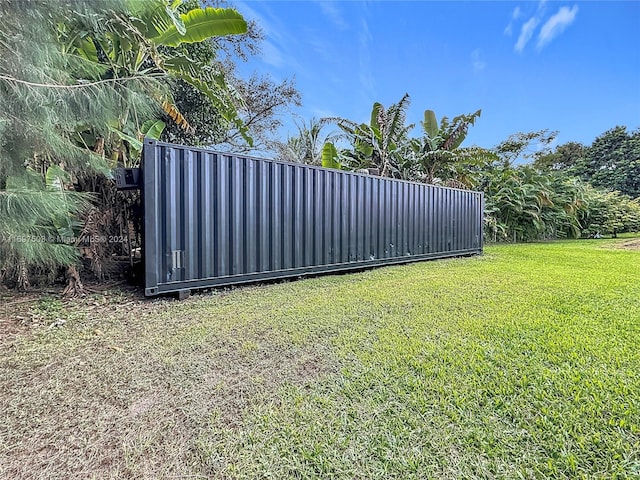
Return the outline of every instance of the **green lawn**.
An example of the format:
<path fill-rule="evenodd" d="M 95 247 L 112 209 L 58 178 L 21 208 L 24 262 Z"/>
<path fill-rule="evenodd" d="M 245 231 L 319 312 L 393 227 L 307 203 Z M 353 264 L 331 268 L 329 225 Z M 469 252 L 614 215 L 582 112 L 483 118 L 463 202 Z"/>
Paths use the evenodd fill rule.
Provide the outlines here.
<path fill-rule="evenodd" d="M 640 478 L 640 250 L 617 249 L 609 240 L 490 246 L 482 257 L 434 261 L 198 295 L 182 303 L 166 299 L 149 301 L 123 294 L 95 295 L 73 306 L 46 298 L 31 309 L 45 326 L 0 340 L 0 478 L 342 478 L 346 479 L 475 478 Z M 46 328 L 57 319 L 67 320 L 63 327 Z"/>

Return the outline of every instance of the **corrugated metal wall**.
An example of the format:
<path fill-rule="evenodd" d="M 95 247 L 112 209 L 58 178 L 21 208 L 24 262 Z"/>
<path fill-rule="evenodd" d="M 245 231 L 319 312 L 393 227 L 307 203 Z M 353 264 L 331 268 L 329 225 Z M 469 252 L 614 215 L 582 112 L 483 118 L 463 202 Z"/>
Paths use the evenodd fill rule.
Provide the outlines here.
<path fill-rule="evenodd" d="M 316 167 L 221 153 L 147 140 L 144 145 L 143 184 L 145 227 L 145 250 L 146 295 L 213 286 L 419 260 L 482 253 L 482 193 L 434 186 Z"/>

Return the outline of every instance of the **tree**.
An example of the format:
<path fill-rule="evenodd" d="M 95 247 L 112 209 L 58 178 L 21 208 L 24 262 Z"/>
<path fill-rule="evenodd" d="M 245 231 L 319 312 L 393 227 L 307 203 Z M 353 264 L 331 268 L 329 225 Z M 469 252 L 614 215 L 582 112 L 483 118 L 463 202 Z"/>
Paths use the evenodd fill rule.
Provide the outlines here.
<path fill-rule="evenodd" d="M 630 136 L 624 127 L 616 127 L 596 139 L 589 148 L 573 141 L 559 146 L 552 152 L 547 149 L 531 153 L 528 143 L 539 139 L 542 134 L 543 146 L 552 138 L 544 131 L 513 135 L 496 149 L 502 157 L 502 170 L 508 170 L 515 158 L 535 158 L 533 166 L 537 174 L 522 177 L 523 167 L 515 168 L 523 183 L 532 185 L 533 190 L 537 189 L 540 209 L 539 215 L 532 209 L 526 209 L 530 218 L 510 216 L 506 222 L 502 211 L 508 211 L 514 205 L 523 205 L 522 198 L 505 183 L 499 195 L 494 198 L 492 189 L 487 190 L 488 220 L 505 231 L 514 233 L 512 239 L 573 237 L 612 234 L 633 230 L 637 224 L 636 201 L 632 201 L 625 193 L 635 194 L 638 175 L 634 170 L 635 140 L 639 138 L 636 131 Z M 527 224 L 539 225 L 537 232 L 527 228 Z M 607 191 L 602 188 L 610 190 L 618 188 L 626 191 Z M 594 184 L 595 188 L 584 181 Z M 499 205 L 506 198 L 510 199 Z"/>
<path fill-rule="evenodd" d="M 512 134 L 505 140 L 496 146 L 494 150 L 505 166 L 511 165 L 518 160 L 528 160 L 537 156 L 549 152 L 550 145 L 556 137 L 558 133 L 557 131 L 549 131 L 547 128 L 542 130 L 533 132 L 519 132 Z"/>
<path fill-rule="evenodd" d="M 255 54 L 259 49 L 258 42 L 262 38 L 255 23 L 248 22 L 249 27 L 253 33 L 239 36 L 230 46 L 223 42 L 220 37 L 198 44 L 188 44 L 184 46 L 190 58 L 198 58 L 200 63 L 216 65 L 216 69 L 224 73 L 225 80 L 241 100 L 237 104 L 237 110 L 242 122 L 241 127 L 224 121 L 215 105 L 199 90 L 181 79 L 177 79 L 171 83 L 171 91 L 176 106 L 193 129 L 188 131 L 175 124 L 170 123 L 170 117 L 165 114 L 165 121 L 169 125 L 162 136 L 165 141 L 189 145 L 207 146 L 216 145 L 218 149 L 232 150 L 236 152 L 259 151 L 268 150 L 278 129 L 282 125 L 280 114 L 291 106 L 300 104 L 300 95 L 296 88 L 293 80 L 284 80 L 278 83 L 267 75 L 252 74 L 249 79 L 242 79 L 238 74 L 234 60 L 246 60 L 248 54 Z M 217 55 L 219 48 L 229 49 L 222 61 Z M 253 142 L 247 142 L 246 135 L 250 137 Z M 227 39 L 236 36 L 221 37 Z M 249 52 L 243 51 L 244 46 Z"/>
<path fill-rule="evenodd" d="M 640 199 L 633 200 L 619 192 L 612 192 L 594 188 L 589 186 L 588 195 L 588 203 L 589 207 L 582 216 L 581 221 L 584 229 L 583 235 L 590 237 L 609 234 L 615 237 L 618 233 L 629 232 L 636 232 L 640 231 Z"/>
<path fill-rule="evenodd" d="M 172 82 L 171 91 L 177 109 L 192 128 L 186 129 L 171 121 L 171 117 L 165 113 L 163 120 L 167 123 L 167 127 L 163 133 L 162 140 L 167 142 L 198 146 L 216 146 L 220 149 L 238 152 L 261 151 L 269 149 L 273 138 L 282 123 L 279 117 L 282 111 L 293 105 L 299 105 L 300 97 L 292 81 L 285 80 L 278 84 L 268 76 L 253 75 L 247 80 L 236 77 L 226 71 L 225 78 L 241 99 L 238 103 L 237 109 L 241 124 L 230 124 L 221 117 L 218 110 L 201 91 L 180 79 Z"/>
<path fill-rule="evenodd" d="M 577 142 L 569 142 L 557 146 L 553 152 L 537 152 L 534 156 L 534 160 L 533 164 L 535 168 L 542 170 L 555 171 L 569 171 L 583 159 L 585 154 L 585 146 Z"/>
<path fill-rule="evenodd" d="M 417 177 L 426 183 L 433 183 L 437 180 L 446 181 L 456 181 L 459 185 L 468 187 L 473 185 L 474 181 L 471 176 L 474 167 L 478 167 L 495 159 L 495 155 L 490 151 L 477 147 L 460 147 L 465 139 L 470 125 L 474 125 L 476 120 L 481 114 L 481 110 L 469 114 L 456 116 L 451 122 L 447 117 L 443 117 L 439 125 L 433 110 L 425 110 L 424 119 L 421 123 L 423 131 L 423 136 L 417 139 L 412 139 L 411 146 L 413 155 L 411 160 L 416 171 L 412 176 Z"/>
<path fill-rule="evenodd" d="M 583 159 L 576 164 L 571 171 L 596 187 L 600 187 L 613 191 L 619 191 L 634 198 L 640 196 L 640 129 L 628 134 L 625 126 L 618 126 L 607 131 L 595 139 L 591 146 L 586 149 Z"/>
<path fill-rule="evenodd" d="M 324 123 L 335 123 L 344 133 L 344 137 L 352 144 L 353 150 L 343 155 L 343 161 L 352 168 L 375 168 L 379 169 L 381 176 L 402 177 L 402 166 L 409 148 L 408 132 L 412 129 L 414 125 L 406 125 L 406 112 L 410 102 L 409 95 L 405 94 L 399 102 L 386 108 L 378 102 L 374 103 L 371 114 L 369 124 L 363 123 L 359 124 L 350 120 L 337 117 L 325 118 L 320 121 Z"/>
<path fill-rule="evenodd" d="M 235 11 L 197 9 L 180 14 L 160 1 L 137 3 L 120 2 L 42 1 L 36 2 L 0 2 L 0 97 L 4 108 L 0 115 L 0 276 L 4 279 L 14 278 L 19 286 L 28 286 L 28 271 L 31 266 L 49 270 L 69 265 L 72 276 L 77 252 L 68 236 L 82 231 L 77 215 L 87 208 L 92 195 L 75 191 L 75 179 L 88 172 L 107 175 L 112 162 L 126 162 L 130 152 L 138 146 L 138 134 L 159 126 L 150 122 L 161 108 L 172 113 L 175 121 L 181 124 L 181 117 L 170 101 L 166 81 L 169 76 L 183 79 L 197 86 L 235 123 L 237 117 L 223 80 L 207 69 L 200 71 L 177 51 L 161 51 L 163 47 L 174 48 L 184 43 L 198 42 L 213 35 L 242 31 L 245 20 Z"/>
<path fill-rule="evenodd" d="M 541 239 L 571 238 L 588 237 L 640 230 L 640 199 L 633 200 L 618 192 L 609 192 L 596 188 L 564 171 L 546 171 L 537 169 L 529 165 L 514 166 L 498 163 L 482 171 L 481 181 L 478 186 L 485 192 L 485 233 L 490 241 L 531 241 Z"/>
<path fill-rule="evenodd" d="M 174 123 L 188 133 L 194 133 L 194 129 L 174 103 L 169 87 L 181 82 L 192 87 L 205 97 L 216 112 L 217 122 L 227 128 L 235 124 L 249 142 L 250 140 L 236 109 L 241 102 L 240 97 L 228 86 L 224 74 L 212 61 L 215 56 L 202 42 L 212 37 L 246 32 L 246 23 L 239 13 L 231 9 L 200 8 L 195 2 L 184 4 L 176 1 L 169 7 L 161 0 L 128 3 L 126 12 L 114 12 L 107 7 L 99 13 L 104 17 L 101 29 L 94 28 L 95 18 L 81 16 L 65 23 L 59 40 L 70 53 L 94 62 L 97 68 L 103 70 L 102 78 L 144 78 L 147 82 L 145 92 L 165 113 L 169 124 Z M 121 164 L 136 164 L 141 150 L 141 137 L 148 132 L 142 132 L 140 127 L 148 120 L 131 108 L 124 108 L 111 128 L 111 135 L 107 137 L 96 137 L 95 141 L 104 142 L 107 149 L 112 151 L 112 160 Z"/>
<path fill-rule="evenodd" d="M 335 133 L 322 134 L 324 124 L 313 117 L 307 124 L 304 120 L 295 123 L 299 134 L 287 139 L 286 143 L 280 142 L 273 142 L 271 147 L 276 153 L 276 159 L 291 162 L 315 165 L 322 165 L 323 152 L 323 148 L 325 144 L 333 142 L 336 138 Z"/>
<path fill-rule="evenodd" d="M 95 63 L 82 57 L 71 55 L 60 45 L 58 25 L 81 15 L 91 18 L 95 13 L 91 5 L 53 2 L 15 2 L 0 3 L 0 101 L 3 107 L 0 117 L 0 280 L 13 281 L 20 287 L 29 286 L 29 267 L 34 266 L 47 270 L 73 264 L 78 253 L 59 233 L 69 233 L 64 227 L 73 227 L 75 216 L 88 207 L 90 196 L 69 190 L 71 176 L 85 170 L 107 173 L 108 167 L 104 158 L 83 147 L 80 132 L 86 128 L 85 118 L 95 119 L 95 132 L 107 135 L 109 123 L 125 105 L 127 99 L 140 112 L 150 113 L 154 110 L 148 99 L 139 95 L 142 86 L 138 79 L 101 81 L 103 70 L 95 68 Z M 114 2 L 113 12 L 123 13 L 124 5 Z"/>
<path fill-rule="evenodd" d="M 335 165 L 339 164 L 349 168 L 377 168 L 381 175 L 429 183 L 442 182 L 467 189 L 475 183 L 474 177 L 481 167 L 496 159 L 496 155 L 491 151 L 477 147 L 461 147 L 469 128 L 481 114 L 480 110 L 470 114 L 457 116 L 451 121 L 444 116 L 438 124 L 434 111 L 428 109 L 424 113 L 424 119 L 421 123 L 423 134 L 421 138 L 410 138 L 409 133 L 414 125 L 406 125 L 406 112 L 409 102 L 408 93 L 399 102 L 386 109 L 379 103 L 374 103 L 369 124 L 361 124 L 341 118 L 328 118 L 321 121 L 336 123 L 344 133 L 343 137 L 351 143 L 352 148 L 339 151 L 332 145 L 325 150 L 327 164 Z M 335 159 L 332 154 L 333 150 L 338 152 Z"/>
<path fill-rule="evenodd" d="M 228 130 L 221 143 L 223 148 L 232 150 L 236 152 L 261 151 L 268 150 L 278 129 L 283 125 L 280 116 L 283 110 L 287 110 L 292 105 L 300 106 L 300 95 L 296 88 L 293 80 L 287 80 L 277 83 L 267 75 L 253 74 L 247 81 L 235 76 L 230 76 L 230 82 L 243 100 L 238 110 L 244 127 L 252 139 L 252 144 L 247 144 L 241 129 L 233 128 Z"/>
<path fill-rule="evenodd" d="M 482 170 L 478 187 L 485 192 L 485 216 L 486 232 L 490 240 L 527 241 L 581 236 L 584 228 L 583 219 L 589 208 L 589 185 L 561 171 L 542 171 L 530 165 L 514 165 L 497 162 Z"/>

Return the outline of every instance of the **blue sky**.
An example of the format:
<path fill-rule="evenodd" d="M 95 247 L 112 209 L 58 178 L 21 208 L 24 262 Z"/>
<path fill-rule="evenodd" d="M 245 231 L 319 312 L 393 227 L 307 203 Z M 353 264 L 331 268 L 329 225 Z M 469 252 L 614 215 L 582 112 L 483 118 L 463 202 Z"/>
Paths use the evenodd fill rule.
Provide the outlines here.
<path fill-rule="evenodd" d="M 640 127 L 640 2 L 566 2 L 545 1 L 541 2 L 311 1 L 242 1 L 233 3 L 246 18 L 256 20 L 266 34 L 261 54 L 240 70 L 268 73 L 276 80 L 294 77 L 304 105 L 291 112 L 306 120 L 312 117 L 339 116 L 358 121 L 368 121 L 372 105 L 376 100 L 386 105 L 399 101 L 405 92 L 411 96 L 408 121 L 418 124 L 425 109 L 434 109 L 438 118 L 482 110 L 482 116 L 470 130 L 465 145 L 494 146 L 514 132 L 544 129 L 559 130 L 558 143 L 573 141 L 589 144 L 600 134 L 617 125 L 625 125 L 631 130 Z M 295 134 L 293 122 L 286 117 L 282 135 Z"/>

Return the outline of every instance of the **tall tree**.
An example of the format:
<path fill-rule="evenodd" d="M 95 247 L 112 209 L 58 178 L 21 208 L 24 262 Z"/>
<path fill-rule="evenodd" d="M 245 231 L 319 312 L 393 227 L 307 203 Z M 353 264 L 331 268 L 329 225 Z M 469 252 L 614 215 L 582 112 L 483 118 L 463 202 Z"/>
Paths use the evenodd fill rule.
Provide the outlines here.
<path fill-rule="evenodd" d="M 81 134 L 91 121 L 96 134 L 108 135 L 110 124 L 123 108 L 132 107 L 144 114 L 153 114 L 153 104 L 143 93 L 145 86 L 140 78 L 102 80 L 105 70 L 91 60 L 69 53 L 59 41 L 60 27 L 80 16 L 95 19 L 95 5 L 82 2 L 14 2 L 0 2 L 0 101 L 3 106 L 0 116 L 0 280 L 15 281 L 21 288 L 29 285 L 29 267 L 33 265 L 46 269 L 73 264 L 78 253 L 62 236 L 73 226 L 75 216 L 87 207 L 90 197 L 70 190 L 71 176 L 86 170 L 108 173 L 108 164 L 102 156 L 83 147 Z M 124 4 L 114 1 L 109 7 L 120 15 L 127 10 Z M 103 25 L 96 21 L 95 29 L 101 29 Z"/>
<path fill-rule="evenodd" d="M 574 173 L 595 186 L 623 193 L 632 197 L 640 197 L 640 129 L 628 134 L 626 127 L 618 126 L 607 131 L 595 139 L 591 146 L 587 148 L 584 157 L 573 168 Z"/>
<path fill-rule="evenodd" d="M 570 170 L 576 165 L 583 160 L 586 150 L 585 146 L 577 142 L 568 142 L 556 147 L 553 152 L 537 152 L 534 156 L 533 166 L 541 170 L 562 171 L 566 171 Z"/>
<path fill-rule="evenodd" d="M 236 109 L 242 100 L 228 85 L 223 71 L 212 62 L 216 55 L 204 42 L 212 37 L 245 32 L 247 23 L 237 11 L 229 9 L 200 8 L 194 1 L 184 5 L 178 1 L 169 6 L 159 0 L 147 2 L 128 2 L 126 12 L 117 14 L 107 8 L 99 12 L 104 17 L 101 30 L 94 29 L 94 18 L 81 16 L 65 23 L 60 40 L 70 53 L 95 62 L 98 68 L 104 69 L 103 78 L 144 78 L 147 82 L 146 95 L 152 98 L 165 113 L 169 124 L 175 124 L 190 134 L 195 130 L 175 104 L 169 88 L 179 82 L 192 87 L 205 97 L 216 113 L 217 123 L 228 129 L 233 125 L 238 126 L 249 141 L 249 138 Z M 112 135 L 106 138 L 98 137 L 98 141 L 105 141 L 107 148 L 113 149 L 113 161 L 126 164 L 137 162 L 141 146 L 140 137 L 148 131 L 141 131 L 141 126 L 149 119 L 140 116 L 135 109 L 124 108 L 111 128 Z"/>
<path fill-rule="evenodd" d="M 293 80 L 284 80 L 278 83 L 268 75 L 260 75 L 255 73 L 245 80 L 234 74 L 230 76 L 230 82 L 244 101 L 238 108 L 242 124 L 252 139 L 252 144 L 247 144 L 241 129 L 228 129 L 221 142 L 223 147 L 237 152 L 258 151 L 262 152 L 269 149 L 272 142 L 282 124 L 281 116 L 292 106 L 299 106 L 301 98 Z"/>
<path fill-rule="evenodd" d="M 282 123 L 281 114 L 293 105 L 300 105 L 300 95 L 291 79 L 277 83 L 267 75 L 253 75 L 247 80 L 235 76 L 227 71 L 224 78 L 236 92 L 241 100 L 236 107 L 242 124 L 230 124 L 221 117 L 218 110 L 200 90 L 179 79 L 173 82 L 171 90 L 176 106 L 192 129 L 186 129 L 175 123 L 171 123 L 171 117 L 165 112 L 163 120 L 168 124 L 163 133 L 162 140 L 186 145 L 205 146 L 214 146 L 218 149 L 245 152 L 268 150 Z"/>
<path fill-rule="evenodd" d="M 550 146 L 558 133 L 557 131 L 550 131 L 547 129 L 531 132 L 519 132 L 512 134 L 493 149 L 505 166 L 511 165 L 519 161 L 527 161 L 535 157 L 549 152 Z"/>
<path fill-rule="evenodd" d="M 126 161 L 123 145 L 135 149 L 140 141 L 134 135 L 140 132 L 161 109 L 172 112 L 175 121 L 181 122 L 180 114 L 172 103 L 165 80 L 170 76 L 181 78 L 197 86 L 235 123 L 238 119 L 223 80 L 212 71 L 199 71 L 178 51 L 161 52 L 163 46 L 174 48 L 184 43 L 198 42 L 212 36 L 245 29 L 243 18 L 235 11 L 198 8 L 181 14 L 159 0 L 151 2 L 101 1 L 94 2 L 41 0 L 37 1 L 7 1 L 0 3 L 0 97 L 3 107 L 0 117 L 0 279 L 14 278 L 21 287 L 28 285 L 28 266 L 51 268 L 72 264 L 78 254 L 66 238 L 78 232 L 77 215 L 91 201 L 91 194 L 74 192 L 74 178 L 88 172 L 107 174 L 112 162 Z"/>

